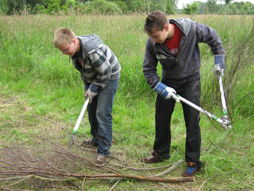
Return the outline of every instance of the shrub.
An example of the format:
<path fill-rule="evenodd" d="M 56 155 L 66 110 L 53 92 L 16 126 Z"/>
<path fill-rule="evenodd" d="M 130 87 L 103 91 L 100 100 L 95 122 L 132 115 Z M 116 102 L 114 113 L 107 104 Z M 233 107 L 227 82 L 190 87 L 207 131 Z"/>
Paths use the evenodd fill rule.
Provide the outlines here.
<path fill-rule="evenodd" d="M 123 13 L 127 13 L 129 10 L 128 11 L 128 6 L 124 1 L 118 0 L 113 2 L 116 3 L 120 8 Z"/>
<path fill-rule="evenodd" d="M 0 14 L 6 14 L 8 10 L 8 7 L 7 0 L 1 0 L 0 3 Z"/>
<path fill-rule="evenodd" d="M 118 14 L 122 13 L 122 12 L 120 8 L 116 3 L 112 2 L 108 2 L 105 0 L 95 0 L 93 1 L 89 1 L 82 5 L 80 9 L 80 12 L 86 14 Z"/>
<path fill-rule="evenodd" d="M 8 0 L 7 3 L 7 8 L 6 13 L 9 15 L 16 14 L 20 14 L 20 13 L 23 9 L 24 11 L 25 5 L 22 0 Z"/>

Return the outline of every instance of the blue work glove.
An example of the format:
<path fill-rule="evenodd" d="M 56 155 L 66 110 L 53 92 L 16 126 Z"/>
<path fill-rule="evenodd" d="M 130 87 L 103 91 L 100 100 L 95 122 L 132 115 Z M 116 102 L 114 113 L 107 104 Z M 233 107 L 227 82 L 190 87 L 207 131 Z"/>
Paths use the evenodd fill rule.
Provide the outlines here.
<path fill-rule="evenodd" d="M 178 102 L 179 102 L 179 98 L 176 95 L 176 91 L 174 89 L 167 86 L 161 82 L 159 82 L 155 87 L 153 90 L 154 90 L 160 94 L 163 98 L 167 99 L 172 98 L 176 100 Z"/>
<path fill-rule="evenodd" d="M 223 54 L 221 55 L 215 55 L 214 58 L 215 70 L 217 74 L 222 74 L 224 73 L 225 65 L 225 55 Z"/>

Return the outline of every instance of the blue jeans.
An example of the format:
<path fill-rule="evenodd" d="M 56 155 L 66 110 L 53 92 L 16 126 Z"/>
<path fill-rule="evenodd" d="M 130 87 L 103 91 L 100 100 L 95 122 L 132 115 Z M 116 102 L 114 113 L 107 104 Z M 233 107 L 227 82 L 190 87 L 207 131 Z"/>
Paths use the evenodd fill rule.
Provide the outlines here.
<path fill-rule="evenodd" d="M 94 97 L 92 101 L 93 102 L 88 105 L 88 111 L 89 121 L 91 128 L 91 133 L 93 137 L 93 141 L 98 144 L 98 146 L 97 153 L 105 155 L 109 155 L 110 153 L 110 149 L 112 142 L 112 110 L 114 99 L 118 85 L 119 80 L 110 80 L 104 89 L 100 90 L 97 96 Z"/>

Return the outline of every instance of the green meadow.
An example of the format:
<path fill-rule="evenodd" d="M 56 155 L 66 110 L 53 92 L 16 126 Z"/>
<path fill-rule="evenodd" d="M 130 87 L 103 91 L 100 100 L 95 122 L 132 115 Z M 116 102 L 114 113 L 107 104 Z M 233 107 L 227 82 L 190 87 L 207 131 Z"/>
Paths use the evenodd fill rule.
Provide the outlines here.
<path fill-rule="evenodd" d="M 57 140 L 66 145 L 84 102 L 83 86 L 78 72 L 72 65 L 70 59 L 54 48 L 52 43 L 54 32 L 58 27 L 70 27 L 77 35 L 98 34 L 103 40 L 116 54 L 122 67 L 120 85 L 115 100 L 113 115 L 113 139 L 112 154 L 122 159 L 131 166 L 140 168 L 145 166 L 139 160 L 152 152 L 155 131 L 154 124 L 154 108 L 156 94 L 148 86 L 142 72 L 142 65 L 147 36 L 143 31 L 143 26 L 145 15 L 139 15 L 111 16 L 96 15 L 78 16 L 73 15 L 65 16 L 29 15 L 21 16 L 0 16 L 0 139 L 0 144 L 2 148 L 16 144 L 37 146 L 37 136 L 42 135 L 53 140 Z M 175 184 L 132 181 L 122 181 L 118 183 L 114 190 L 197 190 L 245 191 L 254 190 L 254 133 L 253 129 L 254 123 L 254 64 L 254 16 L 246 16 L 193 15 L 188 17 L 196 21 L 214 27 L 220 36 L 226 51 L 226 69 L 224 77 L 224 85 L 233 128 L 229 130 L 225 130 L 216 122 L 201 113 L 202 150 L 201 159 L 205 164 L 203 171 L 196 176 L 196 181 L 191 183 L 179 183 Z M 205 44 L 200 44 L 202 63 L 201 72 L 202 94 L 202 107 L 220 117 L 222 113 L 218 83 L 214 71 L 213 57 L 210 48 Z M 146 165 L 146 168 L 158 167 L 184 159 L 185 127 L 181 106 L 178 102 L 173 115 L 171 131 L 172 135 L 171 158 L 160 164 Z M 25 181 L 13 185 L 11 189 L 38 190 L 109 190 L 114 183 L 107 181 L 86 180 L 85 188 L 77 183 L 77 187 L 57 182 L 53 182 L 45 186 L 38 180 L 37 184 Z M 90 136 L 90 131 L 86 114 L 77 137 L 81 140 Z M 167 176 L 180 176 L 185 167 L 184 163 L 171 174 Z M 5 190 L 5 186 L 13 183 L 0 180 L 0 189 Z M 172 18 L 183 17 L 183 15 L 173 15 Z M 144 176 L 152 175 L 144 171 Z M 158 73 L 162 70 L 158 65 Z"/>

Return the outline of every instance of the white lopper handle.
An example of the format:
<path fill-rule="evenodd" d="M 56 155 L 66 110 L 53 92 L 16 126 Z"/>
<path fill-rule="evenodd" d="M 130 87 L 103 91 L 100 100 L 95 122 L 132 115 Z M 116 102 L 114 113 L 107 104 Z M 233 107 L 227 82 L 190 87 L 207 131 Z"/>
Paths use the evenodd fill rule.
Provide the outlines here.
<path fill-rule="evenodd" d="M 78 118 L 75 126 L 73 132 L 77 132 L 78 129 L 82 119 L 87 108 L 89 101 L 89 99 L 86 99 L 83 106 Z"/>

